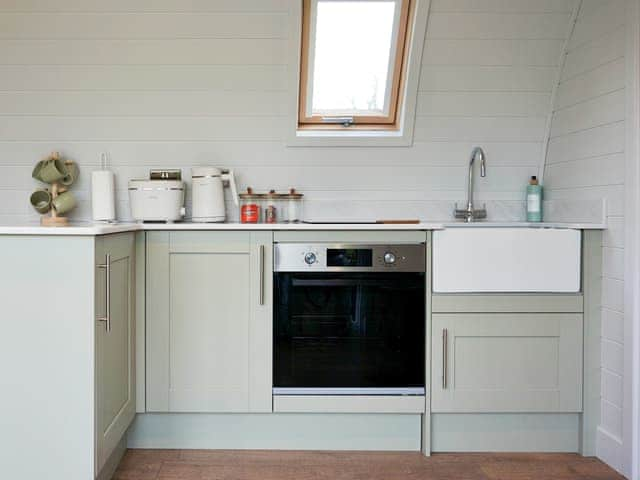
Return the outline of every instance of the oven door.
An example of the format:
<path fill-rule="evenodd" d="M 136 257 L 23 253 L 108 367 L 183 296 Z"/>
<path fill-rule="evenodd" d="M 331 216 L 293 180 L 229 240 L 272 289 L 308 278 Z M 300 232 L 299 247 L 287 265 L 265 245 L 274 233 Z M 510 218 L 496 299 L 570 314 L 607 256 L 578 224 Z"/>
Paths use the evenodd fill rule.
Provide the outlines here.
<path fill-rule="evenodd" d="M 274 394 L 345 395 L 369 394 L 392 395 L 424 395 L 425 389 L 425 273 L 359 273 L 329 272 L 315 273 L 279 272 L 274 275 Z"/>

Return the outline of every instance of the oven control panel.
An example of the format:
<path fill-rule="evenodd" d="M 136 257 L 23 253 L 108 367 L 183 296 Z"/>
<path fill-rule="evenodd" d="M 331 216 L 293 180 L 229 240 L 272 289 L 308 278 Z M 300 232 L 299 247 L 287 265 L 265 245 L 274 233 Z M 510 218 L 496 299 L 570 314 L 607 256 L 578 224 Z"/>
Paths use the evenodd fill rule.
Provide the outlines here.
<path fill-rule="evenodd" d="M 383 272 L 424 272 L 426 268 L 426 244 L 368 245 L 277 243 L 274 246 L 274 263 L 275 271 L 288 272 L 322 271 Z"/>

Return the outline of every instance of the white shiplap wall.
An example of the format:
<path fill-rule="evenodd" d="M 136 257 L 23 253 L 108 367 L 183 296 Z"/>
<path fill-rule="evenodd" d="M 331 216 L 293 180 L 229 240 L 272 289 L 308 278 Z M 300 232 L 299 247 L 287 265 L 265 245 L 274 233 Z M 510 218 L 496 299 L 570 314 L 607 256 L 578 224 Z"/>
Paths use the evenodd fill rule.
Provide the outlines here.
<path fill-rule="evenodd" d="M 553 114 L 553 121 L 545 174 L 547 200 L 589 201 L 602 198 L 607 200 L 607 217 L 609 228 L 604 234 L 602 315 L 602 372 L 601 425 L 598 432 L 597 455 L 618 469 L 622 469 L 623 413 L 624 283 L 624 215 L 625 139 L 625 2 L 621 0 L 584 0 L 573 34 L 569 42 Z"/>
<path fill-rule="evenodd" d="M 538 174 L 551 95 L 575 0 L 433 0 L 423 61 L 414 147 L 406 148 L 287 148 L 284 144 L 288 98 L 296 92 L 287 75 L 288 16 L 290 0 L 0 0 L 0 220 L 7 222 L 33 216 L 26 200 L 34 184 L 30 178 L 31 165 L 51 150 L 57 149 L 80 162 L 82 174 L 77 191 L 83 203 L 75 217 L 89 218 L 89 172 L 97 167 L 100 151 L 109 151 L 118 180 L 118 215 L 125 220 L 129 215 L 125 188 L 128 178 L 145 176 L 150 167 L 182 167 L 187 178 L 192 165 L 210 164 L 235 168 L 242 188 L 251 185 L 259 189 L 297 187 L 308 195 L 308 218 L 417 217 L 424 219 L 449 219 L 453 201 L 464 201 L 466 166 L 473 145 L 483 145 L 489 156 L 488 177 L 478 182 L 478 200 L 487 202 L 492 218 L 522 218 L 522 192 L 529 175 Z"/>

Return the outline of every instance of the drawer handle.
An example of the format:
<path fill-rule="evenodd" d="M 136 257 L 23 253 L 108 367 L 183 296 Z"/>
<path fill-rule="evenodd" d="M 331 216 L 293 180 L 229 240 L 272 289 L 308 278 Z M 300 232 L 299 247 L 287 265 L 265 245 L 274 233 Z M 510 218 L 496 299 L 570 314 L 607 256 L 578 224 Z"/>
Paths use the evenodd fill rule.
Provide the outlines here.
<path fill-rule="evenodd" d="M 97 265 L 97 268 L 105 270 L 106 280 L 105 296 L 106 304 L 106 311 L 104 316 L 99 316 L 97 320 L 106 324 L 106 331 L 109 332 L 111 331 L 111 255 L 106 253 L 105 258 L 105 263 Z"/>
<path fill-rule="evenodd" d="M 448 380 L 447 382 L 448 376 L 448 330 L 443 328 L 442 335 L 442 364 L 443 362 L 442 371 L 442 387 L 445 391 L 448 387 Z"/>

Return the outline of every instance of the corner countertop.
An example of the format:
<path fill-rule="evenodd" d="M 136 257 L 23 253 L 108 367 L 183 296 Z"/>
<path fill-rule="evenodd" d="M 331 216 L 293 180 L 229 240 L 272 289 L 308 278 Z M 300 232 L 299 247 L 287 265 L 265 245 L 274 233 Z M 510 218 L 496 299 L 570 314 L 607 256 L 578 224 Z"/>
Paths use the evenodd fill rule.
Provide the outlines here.
<path fill-rule="evenodd" d="M 138 231 L 292 231 L 429 231 L 456 228 L 545 228 L 588 230 L 602 230 L 607 228 L 605 224 L 587 223 L 574 223 L 552 222 L 535 223 L 519 222 L 478 222 L 470 224 L 458 222 L 423 222 L 416 224 L 376 224 L 362 223 L 310 224 L 306 223 L 294 224 L 251 224 L 229 223 L 194 223 L 186 222 L 165 224 L 161 223 L 144 224 L 140 223 L 109 223 L 73 222 L 67 227 L 44 227 L 34 222 L 13 224 L 0 224 L 0 235 L 85 236 L 94 236 Z"/>

